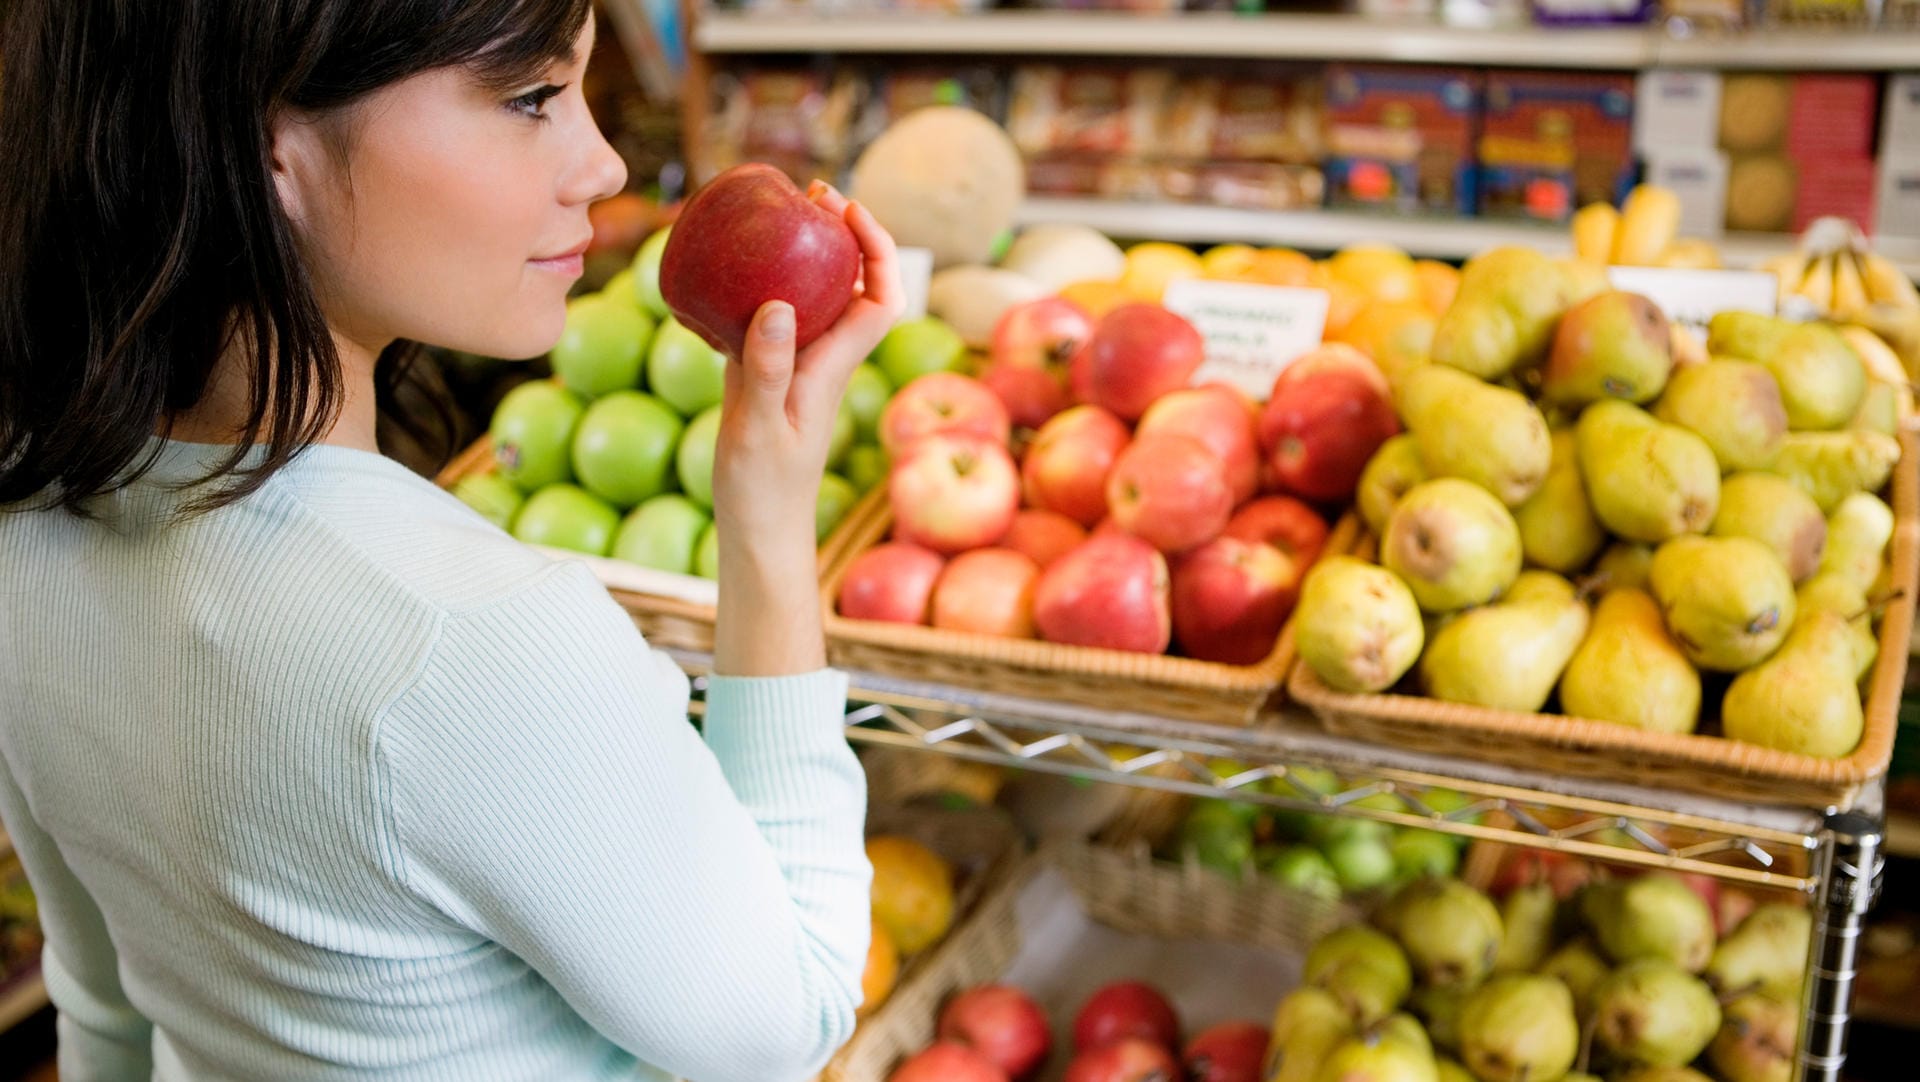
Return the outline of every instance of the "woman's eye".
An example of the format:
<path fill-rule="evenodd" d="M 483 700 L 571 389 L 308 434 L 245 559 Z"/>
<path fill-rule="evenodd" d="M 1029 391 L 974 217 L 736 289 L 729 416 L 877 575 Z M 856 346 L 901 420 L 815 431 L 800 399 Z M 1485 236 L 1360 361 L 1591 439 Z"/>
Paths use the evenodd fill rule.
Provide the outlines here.
<path fill-rule="evenodd" d="M 507 104 L 509 110 L 540 121 L 548 119 L 545 109 L 545 104 L 564 90 L 563 86 L 549 84 L 534 89 L 513 98 Z"/>

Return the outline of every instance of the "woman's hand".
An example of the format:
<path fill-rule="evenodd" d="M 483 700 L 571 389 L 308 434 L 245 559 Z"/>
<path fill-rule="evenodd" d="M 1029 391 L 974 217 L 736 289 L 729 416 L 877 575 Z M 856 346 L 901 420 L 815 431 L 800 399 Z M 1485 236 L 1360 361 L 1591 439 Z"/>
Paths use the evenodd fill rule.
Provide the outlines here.
<path fill-rule="evenodd" d="M 793 310 L 786 302 L 770 302 L 757 313 L 740 356 L 727 364 L 724 405 L 714 467 L 715 520 L 720 544 L 720 597 L 715 670 L 727 675 L 778 675 L 810 671 L 824 664 L 816 584 L 814 523 L 817 494 L 836 416 L 850 375 L 897 320 L 904 303 L 894 243 L 868 211 L 817 181 L 809 194 L 822 207 L 843 215 L 863 250 L 862 287 L 835 325 L 795 356 Z"/>

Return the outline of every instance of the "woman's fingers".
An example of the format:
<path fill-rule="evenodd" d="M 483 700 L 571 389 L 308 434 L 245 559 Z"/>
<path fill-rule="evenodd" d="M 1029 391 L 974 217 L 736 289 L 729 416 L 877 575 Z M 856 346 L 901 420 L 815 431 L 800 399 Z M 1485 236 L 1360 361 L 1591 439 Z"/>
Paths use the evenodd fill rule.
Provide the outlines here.
<path fill-rule="evenodd" d="M 897 249 L 893 239 L 863 204 L 851 203 L 844 213 L 845 219 L 860 245 L 863 254 L 864 290 L 861 299 L 887 309 L 889 326 L 904 306 L 904 288 L 900 280 Z"/>
<path fill-rule="evenodd" d="M 738 367 L 729 365 L 728 390 L 742 409 L 767 417 L 786 418 L 788 394 L 794 377 L 796 320 L 792 305 L 776 300 L 761 306 L 749 328 Z"/>
<path fill-rule="evenodd" d="M 815 180 L 809 185 L 808 197 L 831 214 L 843 215 L 848 205 L 848 199 L 831 185 L 819 180 Z"/>
<path fill-rule="evenodd" d="M 877 344 L 898 319 L 904 307 L 904 289 L 900 281 L 897 251 L 892 239 L 863 205 L 849 204 L 844 216 L 862 248 L 864 287 L 830 329 L 808 346 L 798 365 L 803 373 L 812 370 L 818 357 L 834 358 L 825 377 L 829 382 L 844 378 Z"/>

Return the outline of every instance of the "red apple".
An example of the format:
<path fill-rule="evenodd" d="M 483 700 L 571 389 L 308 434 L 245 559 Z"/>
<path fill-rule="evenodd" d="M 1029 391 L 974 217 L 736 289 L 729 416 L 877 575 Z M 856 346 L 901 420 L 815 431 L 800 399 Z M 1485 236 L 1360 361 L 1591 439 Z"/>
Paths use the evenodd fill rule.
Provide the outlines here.
<path fill-rule="evenodd" d="M 1242 1021 L 1222 1023 L 1203 1031 L 1188 1044 L 1182 1055 L 1189 1082 L 1261 1082 L 1270 1036 L 1268 1029 L 1255 1023 Z"/>
<path fill-rule="evenodd" d="M 1042 509 L 1026 509 L 1019 512 L 1007 534 L 1000 542 L 1002 546 L 1024 553 L 1043 569 L 1084 541 L 1088 536 L 1085 528 L 1065 515 Z"/>
<path fill-rule="evenodd" d="M 1051 1050 L 1052 1037 L 1048 1020 L 1039 1007 L 1019 989 L 1003 985 L 989 985 L 965 991 L 949 1002 L 940 1014 L 938 1039 L 970 1046 L 998 1066 L 1014 1082 L 1019 1082 L 1035 1073 Z"/>
<path fill-rule="evenodd" d="M 989 365 L 982 378 L 1006 403 L 1017 425 L 1036 428 L 1068 405 L 1068 362 L 1093 332 L 1094 321 L 1081 307 L 1061 297 L 1047 297 L 1014 306 L 1003 313 L 994 328 L 989 353 Z"/>
<path fill-rule="evenodd" d="M 1235 665 L 1252 665 L 1269 655 L 1297 599 L 1302 571 L 1294 562 L 1271 545 L 1221 536 L 1173 562 L 1171 577 L 1171 609 L 1174 639 L 1183 653 L 1197 659 Z"/>
<path fill-rule="evenodd" d="M 927 620 L 931 599 L 945 562 L 939 555 L 919 546 L 900 542 L 889 542 L 865 551 L 854 559 L 843 576 L 838 595 L 838 613 L 847 618 L 923 625 Z"/>
<path fill-rule="evenodd" d="M 1277 393 L 1283 388 L 1328 371 L 1348 371 L 1366 380 L 1383 396 L 1390 396 L 1389 383 L 1377 365 L 1366 353 L 1346 343 L 1334 342 L 1323 344 L 1293 360 L 1276 378 L 1273 393 Z"/>
<path fill-rule="evenodd" d="M 1169 1050 L 1179 1047 L 1179 1022 L 1173 1007 L 1158 990 L 1142 982 L 1123 981 L 1106 985 L 1094 993 L 1083 1006 L 1075 1021 L 1074 1036 L 1076 1051 L 1083 1052 L 1129 1038 L 1139 1038 Z"/>
<path fill-rule="evenodd" d="M 1028 448 L 1021 468 L 1026 498 L 1032 506 L 1058 512 L 1085 526 L 1092 526 L 1108 513 L 1106 490 L 1108 473 L 1131 437 L 1125 424 L 1109 412 L 1096 406 L 1078 406 L 1061 413 L 1042 426 Z"/>
<path fill-rule="evenodd" d="M 877 426 L 881 444 L 891 457 L 898 459 L 910 444 L 928 435 L 959 432 L 972 433 L 1004 445 L 1010 437 L 1010 418 L 999 397 L 981 382 L 954 372 L 936 372 L 919 377 L 899 390 L 884 407 Z"/>
<path fill-rule="evenodd" d="M 1029 556 L 1009 548 L 984 548 L 962 553 L 949 562 L 934 590 L 931 622 L 934 627 L 1017 638 L 1034 638 L 1033 596 L 1041 568 Z"/>
<path fill-rule="evenodd" d="M 1400 430 L 1390 399 L 1364 378 L 1347 369 L 1332 368 L 1277 388 L 1262 414 L 1259 437 L 1281 488 L 1306 499 L 1324 502 L 1351 501 L 1361 472 L 1379 446 Z"/>
<path fill-rule="evenodd" d="M 1244 397 L 1216 385 L 1175 391 L 1158 400 L 1147 410 L 1136 429 L 1137 440 L 1161 433 L 1189 437 L 1210 449 L 1222 463 L 1235 506 L 1253 498 L 1259 487 L 1260 452 L 1253 415 L 1249 414 Z"/>
<path fill-rule="evenodd" d="M 1147 653 L 1164 653 L 1170 641 L 1169 576 L 1165 558 L 1149 544 L 1121 532 L 1091 538 L 1044 570 L 1035 593 L 1035 621 L 1042 638 L 1052 642 Z"/>
<path fill-rule="evenodd" d="M 1329 533 L 1329 526 L 1315 509 L 1302 501 L 1287 496 L 1269 496 L 1255 500 L 1240 507 L 1234 514 L 1223 531 L 1223 536 L 1268 543 L 1292 560 L 1301 575 L 1315 562 L 1324 549 Z"/>
<path fill-rule="evenodd" d="M 1107 499 L 1113 518 L 1120 527 L 1169 554 L 1189 550 L 1219 535 L 1229 520 L 1235 503 L 1220 459 L 1198 441 L 1181 435 L 1160 434 L 1138 438 L 1119 455 L 1107 480 Z"/>
<path fill-rule="evenodd" d="M 943 1041 L 934 1045 L 903 1063 L 888 1078 L 888 1082 L 1010 1082 L 1008 1075 L 984 1055 L 965 1045 Z"/>
<path fill-rule="evenodd" d="M 784 300 L 794 307 L 797 322 L 795 348 L 803 348 L 831 327 L 848 305 L 863 262 L 859 244 L 842 217 L 824 209 L 802 194 L 784 174 L 769 165 L 754 163 L 727 169 L 703 188 L 682 209 L 664 251 L 660 271 L 661 294 L 675 316 L 712 346 L 737 358 L 752 318 L 767 301 Z"/>
<path fill-rule="evenodd" d="M 1044 369 L 1016 365 L 1004 362 L 991 362 L 981 374 L 980 381 L 1004 403 L 1013 423 L 1024 428 L 1037 428 L 1069 406 L 1071 401 L 1064 379 Z"/>
<path fill-rule="evenodd" d="M 948 555 L 993 544 L 1006 534 L 1019 508 L 1020 484 L 1018 471 L 1005 445 L 973 434 L 953 433 L 923 437 L 908 447 L 889 477 L 889 493 L 895 521 L 894 537 Z"/>
<path fill-rule="evenodd" d="M 1072 363 L 1085 366 L 1081 377 L 1087 401 L 1106 408 L 1125 421 L 1138 420 L 1159 397 L 1186 386 L 1204 358 L 1204 342 L 1196 329 L 1184 318 L 1158 305 L 1139 303 L 1120 306 L 1103 317 Z"/>
<path fill-rule="evenodd" d="M 1184 1076 L 1180 1064 L 1168 1049 L 1148 1040 L 1130 1038 L 1111 1043 L 1081 1054 L 1068 1066 L 1063 1082 L 1181 1082 Z"/>

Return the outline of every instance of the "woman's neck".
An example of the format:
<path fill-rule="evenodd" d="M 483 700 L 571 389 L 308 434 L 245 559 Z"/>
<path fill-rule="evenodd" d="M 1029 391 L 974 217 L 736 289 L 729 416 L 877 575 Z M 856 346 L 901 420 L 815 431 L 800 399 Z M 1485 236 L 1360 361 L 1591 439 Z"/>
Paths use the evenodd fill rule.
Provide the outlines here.
<path fill-rule="evenodd" d="M 218 361 L 200 403 L 174 417 L 166 435 L 172 439 L 194 443 L 231 444 L 243 440 L 250 402 L 250 369 L 257 363 L 252 351 L 236 339 Z M 377 412 L 374 370 L 380 351 L 335 332 L 333 338 L 339 355 L 343 394 L 341 405 L 332 425 L 318 442 L 377 453 Z"/>

